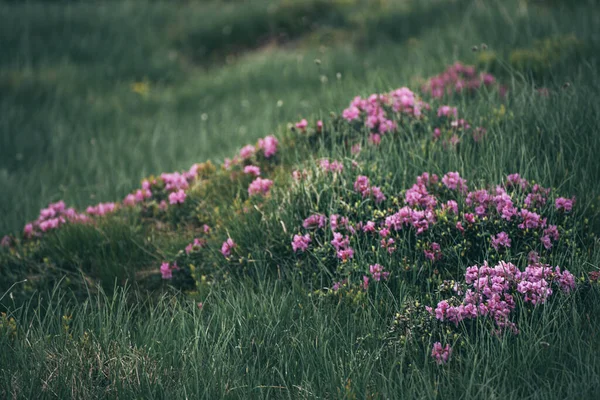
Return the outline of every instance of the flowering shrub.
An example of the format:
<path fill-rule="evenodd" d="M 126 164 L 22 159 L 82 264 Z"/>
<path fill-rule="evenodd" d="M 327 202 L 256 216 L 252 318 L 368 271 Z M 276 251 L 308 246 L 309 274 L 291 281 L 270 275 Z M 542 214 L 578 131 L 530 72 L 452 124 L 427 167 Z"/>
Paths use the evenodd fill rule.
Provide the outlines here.
<path fill-rule="evenodd" d="M 385 93 L 354 98 L 340 116 L 325 124 L 320 120 L 315 123 L 302 119 L 292 126 L 299 134 L 284 139 L 285 147 L 272 134 L 242 147 L 232 159 L 225 159 L 221 169 L 208 162 L 193 165 L 187 170 L 149 177 L 120 203 L 101 203 L 80 214 L 58 202 L 41 211 L 39 219 L 25 227 L 25 238 L 37 237 L 66 223 L 94 223 L 95 219 L 105 215 L 138 217 L 154 229 L 182 228 L 191 240 L 160 270 L 163 277 L 194 276 L 194 271 L 227 270 L 249 261 L 249 240 L 231 228 L 248 220 L 255 224 L 270 223 L 283 228 L 282 239 L 275 237 L 270 245 L 277 246 L 278 269 L 293 270 L 289 264 L 310 269 L 317 281 L 327 276 L 334 291 L 374 291 L 377 285 L 393 285 L 399 280 L 423 286 L 460 276 L 464 271 L 461 266 L 487 259 L 491 262 L 528 255 L 548 263 L 555 253 L 572 250 L 576 230 L 569 216 L 577 209 L 574 199 L 557 197 L 555 192 L 527 181 L 515 173 L 497 186 L 475 188 L 457 172 L 449 172 L 442 176 L 426 173 L 419 176 L 411 187 L 399 193 L 374 175 L 358 162 L 368 152 L 363 149 L 391 140 L 417 138 L 416 145 L 441 143 L 448 149 L 466 140 L 482 141 L 486 128 L 472 126 L 460 108 L 442 102 L 448 93 L 470 93 L 480 88 L 497 86 L 493 76 L 479 73 L 472 67 L 455 64 L 423 86 L 423 97 L 405 87 Z M 301 204 L 302 190 L 318 193 L 322 206 L 309 211 L 312 201 L 285 212 L 295 217 L 294 221 L 270 218 L 268 202 L 276 203 L 289 196 Z M 323 141 L 325 150 L 336 139 L 348 153 L 321 154 L 305 161 L 316 168 L 293 164 L 295 149 L 308 150 L 307 154 L 315 154 L 315 140 Z M 2 240 L 3 248 L 15 244 L 11 237 Z M 295 166 L 291 187 L 285 178 Z M 215 228 L 215 232 L 202 231 L 206 223 Z M 323 182 L 323 187 L 315 188 L 315 182 Z M 338 129 L 343 135 L 334 135 L 333 129 Z M 351 160 L 342 157 L 350 153 Z M 265 252 L 274 250 L 265 246 Z"/>
<path fill-rule="evenodd" d="M 388 340 L 397 341 L 404 345 L 409 342 L 420 343 L 426 346 L 434 339 L 452 338 L 456 342 L 458 337 L 469 334 L 475 326 L 490 330 L 493 335 L 510 334 L 519 334 L 518 326 L 514 321 L 518 308 L 534 308 L 542 306 L 556 291 L 567 295 L 576 289 L 576 279 L 569 271 L 539 263 L 531 263 L 522 271 L 515 265 L 509 262 L 500 261 L 492 268 L 487 262 L 467 268 L 463 282 L 445 281 L 440 284 L 439 294 L 450 292 L 454 296 L 439 301 L 435 307 L 426 306 L 417 301 L 407 301 L 401 311 L 396 314 Z M 431 356 L 438 365 L 448 363 L 453 350 L 449 344 L 443 346 L 439 341 L 434 343 L 431 349 Z"/>
<path fill-rule="evenodd" d="M 422 92 L 430 95 L 435 98 L 442 98 L 447 95 L 467 93 L 472 93 L 483 87 L 490 88 L 496 86 L 496 80 L 494 76 L 488 73 L 477 73 L 475 67 L 471 66 L 466 66 L 457 61 L 455 64 L 449 66 L 440 74 L 429 79 L 422 87 Z M 503 94 L 506 89 L 500 86 L 500 93 Z"/>
<path fill-rule="evenodd" d="M 494 267 L 489 267 L 486 262 L 481 266 L 468 267 L 463 284 L 456 284 L 451 288 L 457 295 L 463 295 L 462 299 L 441 300 L 435 309 L 428 309 L 439 321 L 453 323 L 456 327 L 461 321 L 480 318 L 488 318 L 494 325 L 498 334 L 507 329 L 518 334 L 517 326 L 510 319 L 511 314 L 517 306 L 516 298 L 520 297 L 525 304 L 529 303 L 535 306 L 544 304 L 553 293 L 552 285 L 567 294 L 575 289 L 575 277 L 568 271 L 563 271 L 558 267 L 553 268 L 546 264 L 535 263 L 527 266 L 522 273 L 514 264 L 502 261 Z"/>
<path fill-rule="evenodd" d="M 573 200 L 556 196 L 552 190 L 530 182 L 516 174 L 509 175 L 503 183 L 489 188 L 470 189 L 467 181 L 457 172 L 449 172 L 440 179 L 436 174 L 425 173 L 418 177 L 414 185 L 397 196 L 387 196 L 364 175 L 358 175 L 349 189 L 347 198 L 340 199 L 338 208 L 345 212 L 328 215 L 317 213 L 306 216 L 292 241 L 292 249 L 300 259 L 327 259 L 328 270 L 336 275 L 333 282 L 347 279 L 350 284 L 366 286 L 363 277 L 373 276 L 372 265 L 386 269 L 386 280 L 389 273 L 418 284 L 424 284 L 429 279 L 454 279 L 462 273 L 459 266 L 479 261 L 483 255 L 493 260 L 527 254 L 535 262 L 552 259 L 554 255 L 576 250 L 576 228 L 570 215 L 573 211 Z M 357 204 L 353 208 L 342 204 Z"/>
<path fill-rule="evenodd" d="M 401 134 L 408 130 L 416 130 L 427 140 L 439 141 L 444 147 L 455 147 L 462 141 L 468 139 L 479 143 L 487 132 L 486 128 L 473 126 L 470 122 L 460 116 L 461 112 L 458 108 L 443 104 L 435 106 L 425 101 L 407 87 L 402 87 L 387 93 L 373 94 L 365 98 L 357 95 L 342 112 L 340 119 L 351 127 L 344 137 L 344 142 L 350 145 L 353 154 L 359 153 L 365 130 L 367 133 L 367 143 L 374 146 L 380 145 L 385 136 Z M 496 85 L 496 79 L 490 74 L 476 72 L 475 68 L 456 63 L 438 76 L 432 78 L 421 88 L 424 94 L 433 98 L 434 102 L 440 101 L 447 92 L 470 93 L 482 87 L 492 87 Z M 295 129 L 307 137 L 306 133 L 312 133 L 314 138 L 323 138 L 323 121 L 318 121 L 315 128 L 311 129 L 308 120 L 304 119 L 294 125 Z M 504 93 L 502 86 L 499 90 Z"/>

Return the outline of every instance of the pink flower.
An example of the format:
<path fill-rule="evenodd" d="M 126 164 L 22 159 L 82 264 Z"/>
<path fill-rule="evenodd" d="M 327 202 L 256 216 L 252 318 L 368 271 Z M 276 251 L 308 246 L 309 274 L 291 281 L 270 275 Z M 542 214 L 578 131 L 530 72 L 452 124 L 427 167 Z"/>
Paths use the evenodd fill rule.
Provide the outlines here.
<path fill-rule="evenodd" d="M 372 221 L 367 221 L 367 222 L 362 228 L 363 232 L 375 232 L 375 223 Z"/>
<path fill-rule="evenodd" d="M 305 131 L 307 126 L 308 126 L 308 123 L 306 119 L 302 119 L 301 121 L 295 124 L 295 127 L 300 130 L 303 131 Z"/>
<path fill-rule="evenodd" d="M 466 222 L 468 222 L 470 224 L 474 224 L 475 222 L 475 215 L 471 213 L 464 213 L 464 215 L 463 215 Z"/>
<path fill-rule="evenodd" d="M 321 132 L 323 127 L 323 122 L 320 120 L 318 120 L 316 124 L 317 128 L 317 132 Z"/>
<path fill-rule="evenodd" d="M 133 194 L 136 203 L 138 203 L 142 202 L 146 199 L 151 197 L 152 196 L 152 192 L 148 189 L 138 189 L 134 195 Z M 168 184 L 166 185 L 174 189 L 175 185 L 172 186 Z"/>
<path fill-rule="evenodd" d="M 292 243 L 292 247 L 294 252 L 300 251 L 303 252 L 307 250 L 310 242 L 311 242 L 311 239 L 309 234 L 304 234 L 306 235 L 294 235 Z"/>
<path fill-rule="evenodd" d="M 350 122 L 359 118 L 360 114 L 360 111 L 355 105 L 343 110 L 342 116 L 343 118 Z"/>
<path fill-rule="evenodd" d="M 195 238 L 192 243 L 188 244 L 185 249 L 186 254 L 190 254 L 191 252 L 196 251 L 200 249 L 204 246 L 206 242 L 203 239 Z"/>
<path fill-rule="evenodd" d="M 522 188 L 521 189 L 521 190 L 525 190 L 527 188 L 528 184 L 527 180 L 523 178 L 517 173 L 514 174 L 511 174 L 507 176 L 507 186 L 518 187 Z"/>
<path fill-rule="evenodd" d="M 443 210 L 448 210 L 456 215 L 458 215 L 458 206 L 457 202 L 453 200 L 450 200 L 441 206 Z"/>
<path fill-rule="evenodd" d="M 10 236 L 6 235 L 0 241 L 0 247 L 2 247 L 6 248 L 10 247 L 12 240 Z"/>
<path fill-rule="evenodd" d="M 188 171 L 184 172 L 183 174 L 185 178 L 189 181 L 191 181 L 197 178 L 198 174 L 199 165 L 197 164 L 193 164 Z"/>
<path fill-rule="evenodd" d="M 558 281 L 559 287 L 563 292 L 568 294 L 576 288 L 575 277 L 567 270 L 561 271 L 559 267 L 555 267 L 556 278 L 554 278 Z"/>
<path fill-rule="evenodd" d="M 254 146 L 252 145 L 246 145 L 241 149 L 239 154 L 242 160 L 243 159 L 244 160 L 249 158 L 253 156 L 256 150 Z"/>
<path fill-rule="evenodd" d="M 357 144 L 354 144 L 351 148 L 351 154 L 356 155 L 360 153 L 361 151 L 361 146 L 358 142 Z"/>
<path fill-rule="evenodd" d="M 555 200 L 555 208 L 559 211 L 563 210 L 561 211 L 569 212 L 571 211 L 574 203 L 574 199 L 569 199 L 561 197 L 560 197 Z"/>
<path fill-rule="evenodd" d="M 230 238 L 229 238 L 224 242 L 223 243 L 221 248 L 221 252 L 225 258 L 230 257 L 232 249 L 236 247 L 237 246 L 235 242 Z"/>
<path fill-rule="evenodd" d="M 161 178 L 165 184 L 165 191 L 175 191 L 181 189 L 185 190 L 189 187 L 189 183 L 185 176 L 177 172 L 172 173 L 165 173 L 161 174 Z M 143 194 L 143 197 L 146 198 L 146 194 Z M 148 189 L 142 189 L 145 191 Z"/>
<path fill-rule="evenodd" d="M 383 278 L 385 280 L 387 280 L 390 274 L 389 272 L 383 270 L 385 269 L 379 264 L 373 264 L 375 265 L 370 265 L 369 270 L 369 271 L 371 275 L 375 281 L 379 281 Z"/>
<path fill-rule="evenodd" d="M 368 177 L 361 175 L 359 175 L 356 180 L 354 184 L 354 190 L 359 193 L 363 195 L 363 197 L 367 197 L 365 196 L 368 195 L 368 191 L 370 186 L 369 179 Z"/>
<path fill-rule="evenodd" d="M 452 146 L 456 146 L 460 143 L 460 139 L 458 135 L 457 134 L 453 134 L 449 140 L 450 145 Z"/>
<path fill-rule="evenodd" d="M 527 258 L 529 263 L 534 264 L 539 262 L 539 255 L 535 250 L 534 252 L 533 250 L 528 253 L 528 258 Z"/>
<path fill-rule="evenodd" d="M 303 222 L 303 226 L 305 229 L 324 228 L 327 222 L 327 218 L 323 215 L 319 214 L 314 214 L 306 218 Z"/>
<path fill-rule="evenodd" d="M 332 289 L 335 293 L 337 291 L 347 283 L 347 279 L 344 279 L 344 280 L 336 282 L 333 284 Z"/>
<path fill-rule="evenodd" d="M 501 232 L 496 235 L 497 236 L 492 236 L 491 239 L 491 243 L 493 248 L 497 251 L 502 247 L 503 248 L 510 248 L 511 246 L 511 240 L 507 233 L 505 232 Z"/>
<path fill-rule="evenodd" d="M 368 142 L 373 145 L 379 145 L 381 142 L 381 135 L 376 133 L 374 133 L 370 135 L 368 139 Z"/>
<path fill-rule="evenodd" d="M 29 223 L 25 225 L 24 230 L 24 236 L 25 238 L 29 238 L 33 235 L 34 227 L 33 229 L 33 224 Z"/>
<path fill-rule="evenodd" d="M 462 193 L 466 193 L 467 189 L 466 180 L 460 177 L 459 172 L 449 172 L 442 178 L 442 182 L 448 189 L 453 190 L 457 190 Z"/>
<path fill-rule="evenodd" d="M 434 242 L 432 242 L 424 251 L 425 257 L 429 260 L 433 262 L 434 262 L 442 258 L 442 254 L 441 247 L 438 243 Z"/>
<path fill-rule="evenodd" d="M 452 116 L 457 117 L 457 108 L 455 108 L 446 105 L 438 108 L 437 115 L 439 117 L 448 117 Z"/>
<path fill-rule="evenodd" d="M 443 348 L 440 342 L 435 342 L 432 349 L 431 355 L 434 359 L 438 365 L 446 364 L 449 360 L 451 356 L 452 352 L 451 347 L 447 344 Z"/>
<path fill-rule="evenodd" d="M 204 224 L 202 228 L 203 228 L 203 232 L 206 234 L 210 233 L 211 229 L 207 224 Z"/>
<path fill-rule="evenodd" d="M 522 219 L 522 223 L 518 225 L 519 228 L 524 230 L 527 229 L 536 229 L 540 227 L 544 227 L 546 223 L 546 219 L 542 219 L 537 213 L 531 212 L 525 209 L 521 209 L 519 215 Z"/>
<path fill-rule="evenodd" d="M 247 165 L 249 166 L 245 166 L 243 172 L 246 174 L 251 174 L 255 176 L 260 176 L 260 168 L 257 166 L 251 165 Z"/>
<path fill-rule="evenodd" d="M 344 237 L 341 233 L 335 232 L 334 233 L 334 237 L 331 243 L 337 251 L 347 248 L 349 245 L 349 237 L 347 236 Z"/>
<path fill-rule="evenodd" d="M 268 194 L 273 184 L 273 181 L 268 179 L 263 179 L 259 177 L 254 180 L 248 187 L 248 192 L 249 196 L 257 195 L 259 194 L 264 195 Z"/>
<path fill-rule="evenodd" d="M 176 192 L 173 192 L 169 194 L 169 203 L 173 205 L 176 204 L 183 204 L 187 196 L 185 192 L 181 189 Z"/>
<path fill-rule="evenodd" d="M 369 285 L 369 277 L 365 275 L 364 277 L 363 275 L 363 282 L 361 283 L 361 287 L 363 290 L 367 290 Z"/>
<path fill-rule="evenodd" d="M 136 199 L 134 195 L 132 194 L 128 194 L 123 201 L 123 204 L 127 206 L 134 206 L 136 203 Z"/>
<path fill-rule="evenodd" d="M 86 212 L 91 215 L 103 216 L 105 214 L 113 212 L 116 208 L 116 204 L 114 203 L 99 203 L 99 204 L 95 206 L 91 206 L 86 209 Z"/>
<path fill-rule="evenodd" d="M 172 271 L 179 268 L 177 266 L 175 263 L 172 267 L 168 262 L 165 262 L 161 264 L 160 271 L 162 275 L 162 279 L 172 279 Z"/>
<path fill-rule="evenodd" d="M 320 166 L 323 171 L 328 172 L 338 173 L 343 171 L 344 165 L 340 162 L 335 160 L 331 162 L 327 159 L 324 159 L 320 160 Z"/>
<path fill-rule="evenodd" d="M 383 193 L 380 188 L 376 186 L 372 186 L 369 190 L 369 193 L 373 198 L 376 204 L 379 204 L 386 200 L 386 196 Z"/>
<path fill-rule="evenodd" d="M 355 251 L 351 248 L 349 246 L 348 248 L 340 250 L 337 251 L 337 254 L 338 258 L 345 262 L 352 258 L 353 258 L 354 252 Z"/>
<path fill-rule="evenodd" d="M 270 135 L 268 136 L 267 136 L 263 139 L 259 139 L 258 142 L 258 148 L 263 150 L 264 155 L 267 159 L 268 158 L 272 157 L 277 151 L 278 144 L 279 142 L 274 136 Z"/>
<path fill-rule="evenodd" d="M 558 241 L 560 236 L 556 225 L 551 225 L 544 229 L 544 231 L 541 240 L 543 244 L 546 249 L 551 249 L 553 245 L 553 241 Z"/>

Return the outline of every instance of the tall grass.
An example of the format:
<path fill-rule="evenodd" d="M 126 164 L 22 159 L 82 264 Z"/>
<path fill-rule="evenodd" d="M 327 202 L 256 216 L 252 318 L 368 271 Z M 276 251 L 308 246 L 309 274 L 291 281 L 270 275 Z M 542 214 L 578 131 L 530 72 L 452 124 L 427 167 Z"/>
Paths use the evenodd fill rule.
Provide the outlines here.
<path fill-rule="evenodd" d="M 521 335 L 499 340 L 483 330 L 450 365 L 440 368 L 429 362 L 429 350 L 394 344 L 384 340 L 390 319 L 404 297 L 402 293 L 379 293 L 377 304 L 366 304 L 361 307 L 307 295 L 280 283 L 267 281 L 258 285 L 248 281 L 212 291 L 200 310 L 193 300 L 166 294 L 152 301 L 137 297 L 130 290 L 120 290 L 110 297 L 100 293 L 81 304 L 70 303 L 59 291 L 35 300 L 9 314 L 18 321 L 15 334 L 5 332 L 0 336 L 1 392 L 3 397 L 30 398 L 165 398 L 398 398 L 479 398 L 483 397 L 581 399 L 594 397 L 600 375 L 600 362 L 597 336 L 599 294 L 597 290 L 578 298 L 557 302 L 531 316 L 521 319 Z"/>

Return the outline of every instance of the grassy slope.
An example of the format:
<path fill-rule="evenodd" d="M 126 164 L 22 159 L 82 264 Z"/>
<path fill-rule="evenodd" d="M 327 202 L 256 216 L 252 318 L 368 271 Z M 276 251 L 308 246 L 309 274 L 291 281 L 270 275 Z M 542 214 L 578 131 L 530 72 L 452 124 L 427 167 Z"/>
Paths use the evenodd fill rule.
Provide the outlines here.
<path fill-rule="evenodd" d="M 557 300 L 534 316 L 519 318 L 522 335 L 498 341 L 486 333 L 473 339 L 448 368 L 436 368 L 426 354 L 387 347 L 381 339 L 406 295 L 402 289 L 375 297 L 382 303 L 355 305 L 309 297 L 300 290 L 290 290 L 290 283 L 266 281 L 222 286 L 207 293 L 205 310 L 199 311 L 192 300 L 168 296 L 155 303 L 136 298 L 135 294 L 94 297 L 83 306 L 56 299 L 13 310 L 18 323 L 27 329 L 27 341 L 2 335 L 1 384 L 21 397 L 67 396 L 220 397 L 362 397 L 481 398 L 592 398 L 600 378 L 600 352 L 595 335 L 600 329 L 597 291 L 566 300 Z M 3 195 L 1 205 L 12 215 L 3 229 L 16 229 L 43 204 L 63 196 L 84 206 L 92 193 L 96 200 L 112 200 L 135 187 L 136 176 L 187 167 L 193 162 L 228 155 L 241 145 L 276 130 L 277 125 L 322 111 L 339 110 L 352 96 L 414 83 L 415 77 L 432 75 L 455 59 L 470 61 L 472 44 L 484 42 L 499 52 L 530 46 L 534 38 L 574 32 L 589 45 L 597 47 L 597 15 L 587 9 L 559 10 L 498 3 L 499 11 L 476 2 L 450 22 L 438 17 L 447 14 L 446 3 L 412 21 L 417 40 L 374 44 L 367 25 L 358 48 L 337 46 L 320 53 L 310 48 L 266 49 L 246 55 L 231 66 L 187 69 L 162 82 L 141 62 L 141 72 L 119 71 L 115 77 L 103 77 L 106 65 L 90 69 L 70 60 L 39 60 L 28 69 L 6 63 L 5 71 L 27 77 L 16 89 L 7 79 L 9 90 L 0 100 L 8 118 L 3 125 L 2 152 L 23 154 L 21 161 L 3 157 L 10 195 Z M 593 201 L 599 192 L 600 166 L 595 157 L 600 109 L 592 100 L 599 92 L 595 57 L 562 60 L 542 78 L 560 94 L 544 101 L 528 86 L 517 85 L 510 109 L 515 117 L 491 130 L 485 148 L 421 156 L 393 146 L 380 152 L 374 162 L 381 171 L 403 171 L 390 176 L 390 189 L 401 190 L 424 170 L 440 173 L 458 169 L 471 181 L 498 182 L 503 174 L 517 171 L 548 186 L 557 186 L 564 195 L 577 194 L 584 213 L 594 217 Z M 107 254 L 93 245 L 100 238 L 85 230 L 67 230 L 44 244 L 49 257 L 77 265 L 82 258 L 95 261 L 87 266 L 109 282 L 123 264 L 158 262 L 165 252 L 182 247 L 187 237 L 145 247 L 155 253 L 133 252 L 142 236 L 123 224 L 104 227 L 101 232 L 124 246 Z M 250 239 L 242 246 L 256 250 L 255 258 L 261 260 L 261 244 L 284 235 L 258 226 L 229 225 L 231 237 Z M 484 97 L 461 105 L 471 118 L 486 114 L 501 103 Z M 600 262 L 598 252 L 561 263 L 576 273 L 590 270 Z M 145 99 L 130 91 L 129 84 L 141 77 L 150 79 L 150 93 Z M 140 25 L 152 18 L 152 7 L 146 16 L 129 3 L 122 10 L 125 19 L 140 14 Z M 85 19 L 87 6 L 56 10 Z M 320 155 L 340 156 L 342 149 L 321 148 Z M 408 39 L 390 24 L 388 37 Z M 8 20 L 20 9 L 3 8 L 2 16 Z M 31 6 L 32 18 L 43 14 L 37 6 Z M 265 257 L 256 270 L 272 267 Z M 283 214 L 287 222 L 297 220 L 291 211 Z M 572 83 L 568 90 L 558 90 L 566 80 Z M 72 322 L 61 321 L 61 316 L 73 314 Z M 62 151 L 70 166 L 63 170 Z M 136 64 L 130 60 L 122 62 L 124 68 Z M 28 194 L 29 203 L 15 201 Z M 32 103 L 39 110 L 30 118 Z M 91 96 L 91 106 L 80 105 Z M 36 134 L 46 138 L 33 142 Z M 92 6 L 93 15 L 103 15 Z M 114 26 L 110 16 L 105 25 Z M 323 85 L 321 75 L 330 78 Z M 12 135 L 17 128 L 24 134 Z"/>

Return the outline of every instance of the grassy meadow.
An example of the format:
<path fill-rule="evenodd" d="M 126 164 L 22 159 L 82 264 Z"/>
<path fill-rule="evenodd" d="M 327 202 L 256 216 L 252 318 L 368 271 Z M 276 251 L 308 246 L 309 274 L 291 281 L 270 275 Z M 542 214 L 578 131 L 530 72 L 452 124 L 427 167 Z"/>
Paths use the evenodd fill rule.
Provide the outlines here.
<path fill-rule="evenodd" d="M 596 1 L 457 0 L 127 1 L 0 1 L 0 236 L 0 398 L 93 398 L 594 399 L 600 391 L 600 135 L 599 71 L 600 9 Z M 449 82 L 437 96 L 431 87 L 440 82 Z"/>

